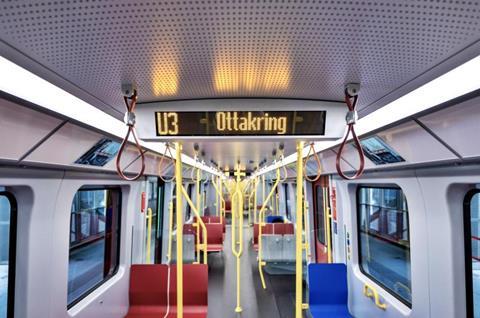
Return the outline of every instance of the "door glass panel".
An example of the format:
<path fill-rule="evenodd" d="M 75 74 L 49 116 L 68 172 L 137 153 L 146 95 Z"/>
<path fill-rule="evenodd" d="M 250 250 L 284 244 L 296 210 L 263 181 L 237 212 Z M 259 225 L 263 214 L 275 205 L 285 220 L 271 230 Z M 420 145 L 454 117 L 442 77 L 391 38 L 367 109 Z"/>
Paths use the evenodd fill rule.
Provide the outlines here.
<path fill-rule="evenodd" d="M 397 188 L 369 187 L 361 186 L 358 193 L 358 233 L 360 261 L 360 267 L 363 273 L 372 279 L 407 305 L 411 307 L 411 274 L 409 228 L 407 202 L 402 190 Z"/>
<path fill-rule="evenodd" d="M 12 299 L 9 297 L 13 297 L 13 281 L 11 281 L 11 276 L 13 273 L 11 266 L 13 266 L 12 253 L 12 244 L 16 244 L 11 240 L 12 228 L 15 225 L 12 219 L 13 217 L 12 205 L 8 197 L 5 195 L 0 194 L 0 318 L 13 317 L 13 313 L 7 312 L 13 310 L 13 308 L 9 308 L 9 305 L 13 305 Z"/>
<path fill-rule="evenodd" d="M 317 238 L 320 243 L 324 245 L 326 244 L 325 239 L 325 222 L 324 207 L 324 203 L 323 188 L 319 186 L 315 186 L 316 200 L 316 212 Z"/>
<path fill-rule="evenodd" d="M 480 316 L 480 193 L 475 193 L 471 198 L 469 204 L 469 220 L 471 233 L 470 234 L 470 238 L 471 248 L 471 254 L 470 260 L 466 260 L 471 262 L 471 270 L 470 283 L 472 287 L 471 295 L 473 304 L 472 302 L 474 316 L 472 317 L 479 318 Z"/>

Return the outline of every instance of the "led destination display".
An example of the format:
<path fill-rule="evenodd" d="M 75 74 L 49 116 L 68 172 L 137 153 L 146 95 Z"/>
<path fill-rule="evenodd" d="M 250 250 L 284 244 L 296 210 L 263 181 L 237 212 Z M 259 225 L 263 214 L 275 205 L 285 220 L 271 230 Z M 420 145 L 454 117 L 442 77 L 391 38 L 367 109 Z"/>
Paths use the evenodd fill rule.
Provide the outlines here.
<path fill-rule="evenodd" d="M 314 135 L 323 136 L 325 133 L 325 127 L 326 111 L 219 111 L 215 112 L 210 111 L 206 112 L 155 112 L 156 135 L 159 136 L 263 136 Z"/>

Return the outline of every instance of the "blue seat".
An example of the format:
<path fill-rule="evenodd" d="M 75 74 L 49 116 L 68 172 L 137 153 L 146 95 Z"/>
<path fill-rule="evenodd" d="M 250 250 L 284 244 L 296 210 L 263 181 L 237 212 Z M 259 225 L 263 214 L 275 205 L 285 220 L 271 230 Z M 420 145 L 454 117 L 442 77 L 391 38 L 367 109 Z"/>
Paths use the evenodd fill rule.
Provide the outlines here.
<path fill-rule="evenodd" d="M 348 298 L 347 275 L 346 264 L 310 264 L 308 268 L 309 274 L 309 306 L 311 314 L 315 318 L 351 318 L 348 308 Z"/>
<path fill-rule="evenodd" d="M 284 219 L 285 220 L 283 216 L 279 216 L 273 215 L 271 216 L 267 216 L 266 221 L 266 223 L 284 223 Z"/>

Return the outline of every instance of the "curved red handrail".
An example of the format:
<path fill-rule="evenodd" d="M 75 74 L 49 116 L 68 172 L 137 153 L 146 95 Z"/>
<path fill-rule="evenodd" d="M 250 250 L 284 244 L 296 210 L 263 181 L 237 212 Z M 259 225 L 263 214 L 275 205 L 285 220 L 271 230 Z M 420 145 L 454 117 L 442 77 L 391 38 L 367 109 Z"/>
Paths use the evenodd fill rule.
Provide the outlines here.
<path fill-rule="evenodd" d="M 145 157 L 144 152 L 140 144 L 136 134 L 135 125 L 135 111 L 137 99 L 137 93 L 135 90 L 134 93 L 131 97 L 124 96 L 124 100 L 126 107 L 127 111 L 125 117 L 125 123 L 128 127 L 127 134 L 122 142 L 117 155 L 116 162 L 116 169 L 119 176 L 123 179 L 129 181 L 134 181 L 139 179 L 143 175 L 145 168 Z M 121 158 L 123 154 L 129 138 L 130 134 L 132 134 L 135 142 L 135 146 L 138 150 L 140 154 L 142 166 L 140 172 L 135 176 L 130 178 L 125 175 L 121 166 Z"/>
<path fill-rule="evenodd" d="M 347 106 L 349 110 L 349 115 L 353 115 L 353 117 L 347 119 L 347 131 L 343 140 L 337 153 L 336 162 L 336 168 L 339 175 L 343 178 L 347 180 L 353 180 L 359 178 L 363 174 L 365 165 L 365 157 L 364 152 L 359 139 L 356 134 L 354 126 L 356 121 L 356 108 L 358 97 L 358 95 L 353 96 L 349 95 L 347 91 L 345 91 L 345 99 Z M 357 149 L 360 161 L 359 167 L 353 176 L 348 176 L 342 171 L 341 164 L 341 160 L 342 154 L 347 143 L 350 132 Z"/>

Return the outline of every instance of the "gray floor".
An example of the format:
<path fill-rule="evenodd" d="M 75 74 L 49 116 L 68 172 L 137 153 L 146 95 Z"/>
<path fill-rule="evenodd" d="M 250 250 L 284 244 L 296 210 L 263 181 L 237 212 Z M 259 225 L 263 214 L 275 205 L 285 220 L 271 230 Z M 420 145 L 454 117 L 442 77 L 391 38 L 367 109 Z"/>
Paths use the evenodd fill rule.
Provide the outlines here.
<path fill-rule="evenodd" d="M 209 299 L 208 318 L 230 318 L 237 317 L 260 318 L 294 318 L 295 276 L 291 275 L 277 275 L 273 276 L 265 275 L 267 287 L 267 291 L 262 289 L 256 259 L 256 252 L 253 251 L 250 243 L 252 232 L 252 228 L 248 227 L 244 227 L 244 251 L 241 262 L 241 302 L 243 310 L 242 314 L 236 314 L 234 310 L 236 306 L 236 260 L 231 251 L 231 237 L 230 226 L 227 226 L 227 231 L 225 241 L 225 251 L 222 253 L 210 254 L 208 259 L 209 265 Z"/>

